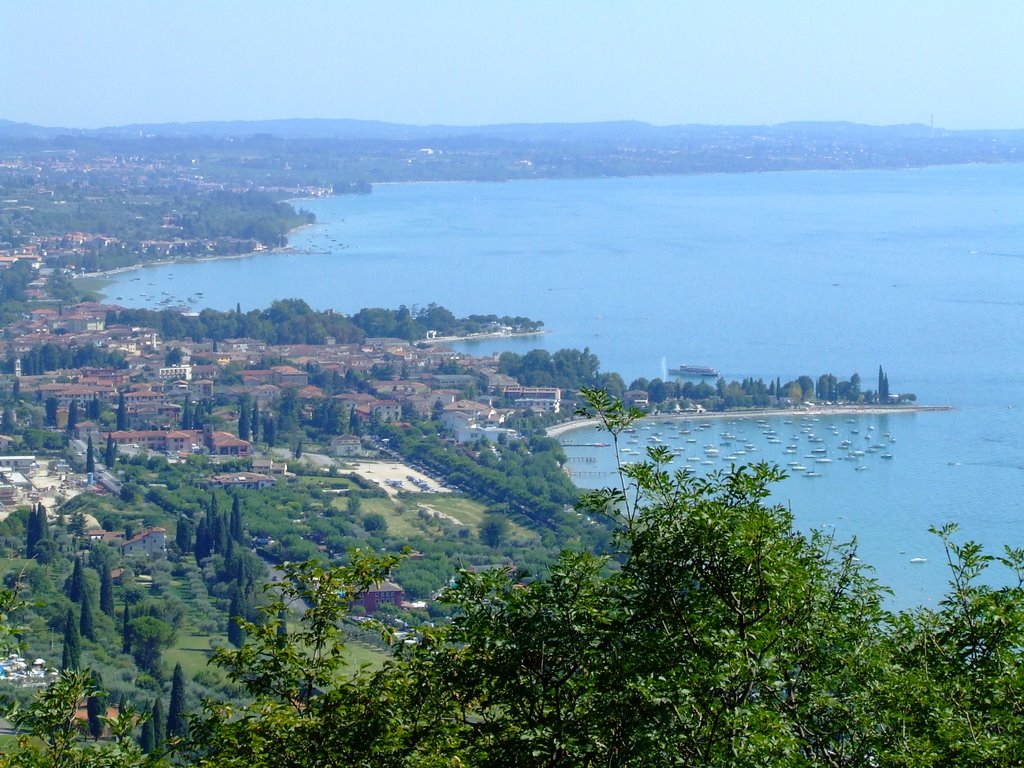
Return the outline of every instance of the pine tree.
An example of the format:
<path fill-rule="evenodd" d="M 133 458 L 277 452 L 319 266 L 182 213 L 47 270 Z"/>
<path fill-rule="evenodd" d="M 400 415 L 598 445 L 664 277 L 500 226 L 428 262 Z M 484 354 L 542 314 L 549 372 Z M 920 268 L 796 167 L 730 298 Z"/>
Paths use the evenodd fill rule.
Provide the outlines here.
<path fill-rule="evenodd" d="M 193 426 L 192 412 L 190 400 L 186 398 L 183 403 L 181 422 L 181 430 L 191 430 Z"/>
<path fill-rule="evenodd" d="M 180 663 L 175 666 L 173 675 L 169 709 L 167 718 L 166 739 L 177 737 L 186 737 L 188 732 L 188 725 L 185 715 L 185 679 L 183 670 Z"/>
<path fill-rule="evenodd" d="M 2 418 L 0 418 L 0 432 L 9 435 L 14 431 L 14 418 L 12 409 L 8 407 L 3 407 Z"/>
<path fill-rule="evenodd" d="M 99 568 L 100 580 L 99 607 L 102 613 L 113 618 L 115 614 L 115 608 L 113 592 L 113 585 L 111 573 L 109 566 L 105 563 Z"/>
<path fill-rule="evenodd" d="M 251 414 L 250 421 L 251 430 L 252 434 L 251 439 L 253 443 L 257 442 L 260 425 L 260 415 L 258 407 L 258 403 L 254 401 Z"/>
<path fill-rule="evenodd" d="M 81 667 L 80 650 L 80 641 L 79 624 L 73 608 L 69 607 L 65 619 L 64 626 L 63 649 L 61 666 L 62 670 L 77 670 Z"/>
<path fill-rule="evenodd" d="M 80 608 L 80 615 L 79 628 L 81 637 L 85 638 L 92 641 L 96 641 L 95 632 L 95 626 L 92 608 L 92 601 L 87 589 L 83 590 Z"/>
<path fill-rule="evenodd" d="M 74 562 L 72 574 L 65 583 L 65 593 L 72 602 L 81 603 L 83 594 L 85 589 L 84 568 L 81 557 L 77 555 L 73 558 Z"/>

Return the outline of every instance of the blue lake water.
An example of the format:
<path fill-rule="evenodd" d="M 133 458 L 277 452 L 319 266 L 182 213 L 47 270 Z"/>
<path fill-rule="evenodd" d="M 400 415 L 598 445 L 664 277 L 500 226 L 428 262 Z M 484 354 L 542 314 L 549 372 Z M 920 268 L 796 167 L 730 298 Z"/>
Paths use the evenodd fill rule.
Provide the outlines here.
<path fill-rule="evenodd" d="M 379 186 L 371 196 L 303 201 L 320 222 L 293 235 L 292 246 L 309 253 L 259 255 L 246 259 L 155 267 L 121 275 L 107 294 L 127 306 L 154 306 L 165 291 L 183 298 L 202 290 L 204 305 L 222 309 L 265 307 L 275 298 L 302 297 L 314 307 L 353 312 L 363 307 L 440 304 L 455 312 L 523 315 L 544 320 L 550 333 L 538 338 L 462 345 L 473 353 L 588 347 L 624 378 L 663 376 L 665 367 L 684 363 L 716 366 L 727 379 L 861 374 L 865 388 L 873 388 L 879 364 L 885 367 L 892 392 L 916 392 L 922 402 L 954 405 L 956 412 L 863 417 L 860 424 L 812 424 L 834 453 L 849 431 L 890 433 L 892 460 L 872 459 L 861 472 L 852 460 L 820 465 L 823 477 L 794 476 L 780 484 L 775 498 L 791 506 L 800 527 L 833 526 L 840 536 L 858 536 L 862 555 L 897 592 L 896 605 L 935 602 L 947 579 L 941 549 L 927 526 L 957 520 L 966 535 L 991 545 L 1024 543 L 1020 521 L 1024 475 L 1024 369 L 1019 341 L 1024 329 L 1024 165 L 943 167 L 900 171 L 828 172 L 523 182 L 502 184 L 424 184 Z M 754 422 L 713 423 L 708 432 L 748 432 L 756 450 L 741 459 L 804 460 L 806 443 L 798 456 L 780 454 L 794 425 L 772 424 L 783 444 L 769 443 Z M 594 472 L 611 468 L 611 454 L 582 448 L 595 458 Z M 661 434 L 683 453 L 691 446 L 666 427 Z"/>

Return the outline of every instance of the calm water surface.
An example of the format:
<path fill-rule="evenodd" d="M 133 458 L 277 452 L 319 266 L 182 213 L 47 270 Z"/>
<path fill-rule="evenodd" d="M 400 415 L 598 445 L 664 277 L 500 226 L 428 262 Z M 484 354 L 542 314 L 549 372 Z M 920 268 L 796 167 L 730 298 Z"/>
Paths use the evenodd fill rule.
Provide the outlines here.
<path fill-rule="evenodd" d="M 831 172 L 526 182 L 502 184 L 420 184 L 377 187 L 371 196 L 304 201 L 320 223 L 293 235 L 292 245 L 307 253 L 262 255 L 240 260 L 156 267 L 121 276 L 107 294 L 130 306 L 154 306 L 165 291 L 183 298 L 202 290 L 204 305 L 221 309 L 265 307 L 275 298 L 301 297 L 315 307 L 353 312 L 363 307 L 441 304 L 455 312 L 524 315 L 544 320 L 550 332 L 542 338 L 463 345 L 474 354 L 586 346 L 625 378 L 662 376 L 666 366 L 684 363 L 716 366 L 726 378 L 859 374 L 871 389 L 880 363 L 887 371 L 892 391 L 915 391 L 923 402 L 955 405 L 956 412 L 863 418 L 858 425 L 814 423 L 833 455 L 851 430 L 891 433 L 890 460 L 869 453 L 860 472 L 852 460 L 817 465 L 822 477 L 794 476 L 780 485 L 775 497 L 791 506 L 801 527 L 834 527 L 840 536 L 858 536 L 863 557 L 896 592 L 897 606 L 935 602 L 947 578 L 930 525 L 957 520 L 966 534 L 989 544 L 1024 544 L 1020 502 L 1024 488 L 1024 378 L 1019 341 L 1024 324 L 1024 165 L 867 172 Z M 805 460 L 806 442 L 797 457 L 781 453 L 794 426 L 771 423 L 783 444 L 769 443 L 759 424 L 713 422 L 706 443 L 744 430 L 756 448 L 738 459 Z M 574 448 L 596 461 L 573 463 L 599 473 L 612 467 L 609 452 Z M 686 456 L 692 445 L 667 426 L 660 437 Z M 608 477 L 596 474 L 579 482 L 604 483 Z"/>

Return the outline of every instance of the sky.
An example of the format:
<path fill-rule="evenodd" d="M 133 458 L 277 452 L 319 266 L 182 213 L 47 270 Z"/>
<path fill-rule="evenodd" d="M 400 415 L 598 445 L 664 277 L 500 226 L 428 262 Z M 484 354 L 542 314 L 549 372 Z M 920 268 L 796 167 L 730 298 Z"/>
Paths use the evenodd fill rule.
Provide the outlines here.
<path fill-rule="evenodd" d="M 1024 128 L 1024 0 L 675 0 L 221 0 L 0 0 L 0 119 L 50 126 L 85 128 L 143 123 L 300 118 L 344 118 L 416 124 L 481 125 L 485 124 L 636 120 L 657 124 L 772 124 L 789 121 L 848 121 L 878 125 L 933 122 L 937 128 Z"/>

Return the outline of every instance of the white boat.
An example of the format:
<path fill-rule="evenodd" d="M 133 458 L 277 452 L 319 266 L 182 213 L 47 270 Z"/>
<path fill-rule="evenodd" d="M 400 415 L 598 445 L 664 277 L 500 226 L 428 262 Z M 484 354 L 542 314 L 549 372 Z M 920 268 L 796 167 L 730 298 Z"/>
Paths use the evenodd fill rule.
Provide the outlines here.
<path fill-rule="evenodd" d="M 927 558 L 919 557 L 915 557 L 910 559 L 910 563 L 915 564 L 922 564 L 927 563 Z"/>

